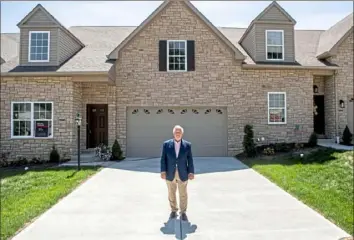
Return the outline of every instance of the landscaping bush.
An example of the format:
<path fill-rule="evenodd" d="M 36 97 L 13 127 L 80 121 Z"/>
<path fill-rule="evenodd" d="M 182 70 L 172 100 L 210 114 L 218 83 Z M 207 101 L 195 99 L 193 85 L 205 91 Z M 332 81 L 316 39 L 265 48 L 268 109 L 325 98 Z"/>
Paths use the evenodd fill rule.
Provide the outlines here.
<path fill-rule="evenodd" d="M 247 124 L 244 128 L 244 132 L 245 134 L 243 140 L 243 146 L 244 152 L 247 156 L 248 157 L 252 157 L 256 156 L 256 149 L 254 141 L 254 137 L 253 128 L 252 126 Z"/>
<path fill-rule="evenodd" d="M 317 134 L 313 132 L 310 137 L 307 145 L 309 147 L 313 147 L 317 146 L 317 140 L 318 142 L 317 135 Z"/>
<path fill-rule="evenodd" d="M 117 140 L 117 138 L 114 142 L 113 146 L 112 147 L 112 159 L 110 160 L 122 160 L 124 159 L 123 154 L 123 153 L 119 144 Z"/>
<path fill-rule="evenodd" d="M 351 144 L 352 138 L 352 134 L 349 129 L 347 125 L 343 132 L 342 140 L 342 144 L 350 146 Z"/>
<path fill-rule="evenodd" d="M 290 152 L 292 148 L 292 144 L 290 143 L 276 143 L 274 147 L 275 151 L 278 152 Z"/>
<path fill-rule="evenodd" d="M 268 147 L 264 149 L 263 154 L 268 155 L 274 155 L 275 153 L 274 148 L 270 147 Z"/>
<path fill-rule="evenodd" d="M 59 163 L 60 161 L 60 156 L 57 150 L 54 145 L 53 145 L 52 149 L 50 153 L 49 163 L 50 162 L 55 163 Z"/>

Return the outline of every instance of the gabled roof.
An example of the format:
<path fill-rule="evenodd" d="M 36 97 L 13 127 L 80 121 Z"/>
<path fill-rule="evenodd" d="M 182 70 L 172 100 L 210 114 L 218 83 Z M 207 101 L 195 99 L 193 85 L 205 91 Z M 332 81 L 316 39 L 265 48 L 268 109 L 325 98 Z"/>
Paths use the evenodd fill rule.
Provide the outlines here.
<path fill-rule="evenodd" d="M 80 46 L 84 47 L 85 45 L 74 35 L 68 30 L 53 16 L 40 4 L 36 4 L 38 5 L 36 7 L 32 9 L 32 11 L 27 14 L 17 25 L 18 27 L 22 27 L 37 11 L 43 11 L 47 16 L 50 19 L 56 24 L 65 32 L 77 42 Z"/>
<path fill-rule="evenodd" d="M 240 39 L 239 42 L 241 43 L 253 26 L 256 22 L 261 20 L 261 18 L 267 14 L 270 9 L 275 8 L 279 10 L 289 21 L 291 23 L 295 25 L 296 23 L 295 19 L 292 18 L 279 4 L 275 1 L 274 1 L 269 5 L 253 20 L 252 21 L 246 30 L 244 34 Z"/>
<path fill-rule="evenodd" d="M 0 59 L 0 64 L 5 63 L 5 61 L 1 56 Z"/>
<path fill-rule="evenodd" d="M 275 1 L 273 1 L 270 5 L 263 10 L 253 21 L 259 21 L 267 12 L 273 8 L 277 8 L 281 13 L 285 15 L 285 16 L 291 23 L 296 24 L 296 23 L 295 19 L 294 19 Z"/>
<path fill-rule="evenodd" d="M 136 28 L 130 35 L 111 52 L 107 57 L 109 59 L 117 59 L 119 51 L 128 43 L 139 33 L 143 30 L 145 26 L 152 22 L 155 17 L 161 12 L 172 2 L 176 1 L 183 2 L 195 15 L 201 19 L 201 21 L 205 23 L 212 31 L 215 34 L 231 49 L 235 52 L 235 58 L 238 60 L 244 60 L 245 56 L 241 53 L 241 51 L 234 46 L 208 19 L 192 4 L 191 4 L 189 0 L 165 0 L 155 11 Z"/>
<path fill-rule="evenodd" d="M 317 56 L 319 59 L 328 57 L 334 54 L 336 49 L 348 36 L 353 30 L 353 13 L 351 13 L 343 19 L 321 34 L 320 40 L 318 46 L 317 52 Z"/>

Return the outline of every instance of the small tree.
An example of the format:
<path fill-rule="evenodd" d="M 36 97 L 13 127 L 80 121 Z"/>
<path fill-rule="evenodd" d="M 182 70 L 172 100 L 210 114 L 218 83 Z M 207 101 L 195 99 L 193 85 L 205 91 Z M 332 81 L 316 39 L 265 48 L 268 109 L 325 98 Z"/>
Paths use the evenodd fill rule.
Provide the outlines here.
<path fill-rule="evenodd" d="M 54 144 L 50 153 L 50 157 L 49 162 L 59 163 L 60 161 L 60 156 Z"/>
<path fill-rule="evenodd" d="M 352 134 L 349 129 L 347 125 L 343 132 L 342 140 L 344 145 L 351 145 L 352 135 Z"/>
<path fill-rule="evenodd" d="M 317 145 L 318 137 L 317 139 L 317 134 L 313 132 L 310 137 L 308 142 L 308 146 L 311 147 L 316 147 Z"/>
<path fill-rule="evenodd" d="M 115 160 L 122 160 L 123 158 L 123 153 L 119 144 L 117 140 L 117 138 L 114 142 L 113 146 L 112 147 L 112 159 Z"/>
<path fill-rule="evenodd" d="M 256 154 L 256 149 L 254 141 L 254 137 L 253 128 L 252 126 L 247 124 L 244 128 L 244 132 L 245 134 L 243 140 L 243 145 L 244 153 L 249 157 L 254 157 Z"/>

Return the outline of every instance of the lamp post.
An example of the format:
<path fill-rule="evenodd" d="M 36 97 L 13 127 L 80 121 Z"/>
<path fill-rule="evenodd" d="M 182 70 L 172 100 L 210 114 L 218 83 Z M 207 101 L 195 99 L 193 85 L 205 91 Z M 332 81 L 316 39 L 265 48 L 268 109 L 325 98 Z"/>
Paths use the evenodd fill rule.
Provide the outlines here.
<path fill-rule="evenodd" d="M 80 113 L 77 113 L 77 115 L 75 119 L 77 126 L 77 143 L 78 159 L 78 172 L 80 169 L 80 130 L 81 122 L 82 118 L 80 117 Z"/>

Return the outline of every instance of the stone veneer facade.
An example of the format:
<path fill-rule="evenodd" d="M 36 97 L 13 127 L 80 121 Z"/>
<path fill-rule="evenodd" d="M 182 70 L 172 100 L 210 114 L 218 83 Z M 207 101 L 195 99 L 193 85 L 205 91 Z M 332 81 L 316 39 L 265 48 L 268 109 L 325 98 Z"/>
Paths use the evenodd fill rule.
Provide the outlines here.
<path fill-rule="evenodd" d="M 254 126 L 255 137 L 265 137 L 266 142 L 306 142 L 313 130 L 313 84 L 318 82 L 325 95 L 326 131 L 332 133 L 335 128 L 334 121 L 328 120 L 334 117 L 334 86 L 331 77 L 314 77 L 315 72 L 301 69 L 266 70 L 262 69 L 242 69 L 240 63 L 235 61 L 233 52 L 195 15 L 180 2 L 176 1 L 164 10 L 131 41 L 121 50 L 116 66 L 116 87 L 103 83 L 74 83 L 70 77 L 5 77 L 1 79 L 1 152 L 12 151 L 12 158 L 21 155 L 30 158 L 39 156 L 43 159 L 48 158 L 51 146 L 55 143 L 63 157 L 76 152 L 76 127 L 74 119 L 78 111 L 82 116 L 81 149 L 86 149 L 86 104 L 108 104 L 108 135 L 110 147 L 117 138 L 125 153 L 126 145 L 127 118 L 126 109 L 130 106 L 216 106 L 227 107 L 228 119 L 228 156 L 242 151 L 243 129 L 246 123 Z M 23 100 L 34 101 L 45 100 L 54 102 L 54 139 L 10 139 L 11 101 L 20 101 Z M 175 73 L 158 71 L 158 40 L 181 39 L 195 40 L 195 59 L 196 71 Z M 342 67 L 336 78 L 339 90 L 339 99 L 346 97 L 353 92 L 352 57 L 353 50 L 352 46 L 353 40 L 352 36 L 340 47 L 338 57 L 331 59 Z M 287 124 L 268 125 L 268 92 L 286 92 L 287 112 Z M 339 113 L 341 130 L 346 121 L 345 111 Z M 295 131 L 296 125 L 300 125 L 300 131 Z"/>
<path fill-rule="evenodd" d="M 340 68 L 335 76 L 336 87 L 337 91 L 337 101 L 336 101 L 338 112 L 337 120 L 338 122 L 338 129 L 337 136 L 342 136 L 344 130 L 347 124 L 348 118 L 347 113 L 347 109 L 349 101 L 353 96 L 353 90 L 354 92 L 353 85 L 354 85 L 353 78 L 353 56 L 354 52 L 353 47 L 354 42 L 353 41 L 353 29 L 352 32 L 340 45 L 337 50 L 337 54 L 329 59 L 330 62 L 338 65 Z M 339 107 L 339 101 L 342 100 L 345 102 L 345 108 L 343 109 Z M 335 135 L 335 131 L 331 134 L 331 135 Z"/>
<path fill-rule="evenodd" d="M 119 58 L 116 66 L 117 80 L 117 136 L 124 149 L 126 141 L 126 106 L 220 106 L 227 107 L 228 117 L 228 154 L 232 155 L 242 150 L 243 129 L 246 123 L 253 124 L 256 137 L 263 136 L 270 141 L 307 141 L 313 127 L 313 100 L 307 96 L 312 96 L 313 76 L 311 72 L 306 70 L 245 70 L 241 68 L 240 63 L 234 60 L 234 53 L 195 15 L 180 2 L 176 1 L 166 8 L 131 41 L 120 52 Z M 175 73 L 158 71 L 158 41 L 164 39 L 182 39 L 195 40 L 195 60 L 196 70 L 192 72 L 183 72 Z M 267 93 L 273 91 L 286 92 L 287 100 L 287 124 L 268 125 L 267 108 Z M 296 124 L 301 125 L 301 132 L 294 131 Z"/>

